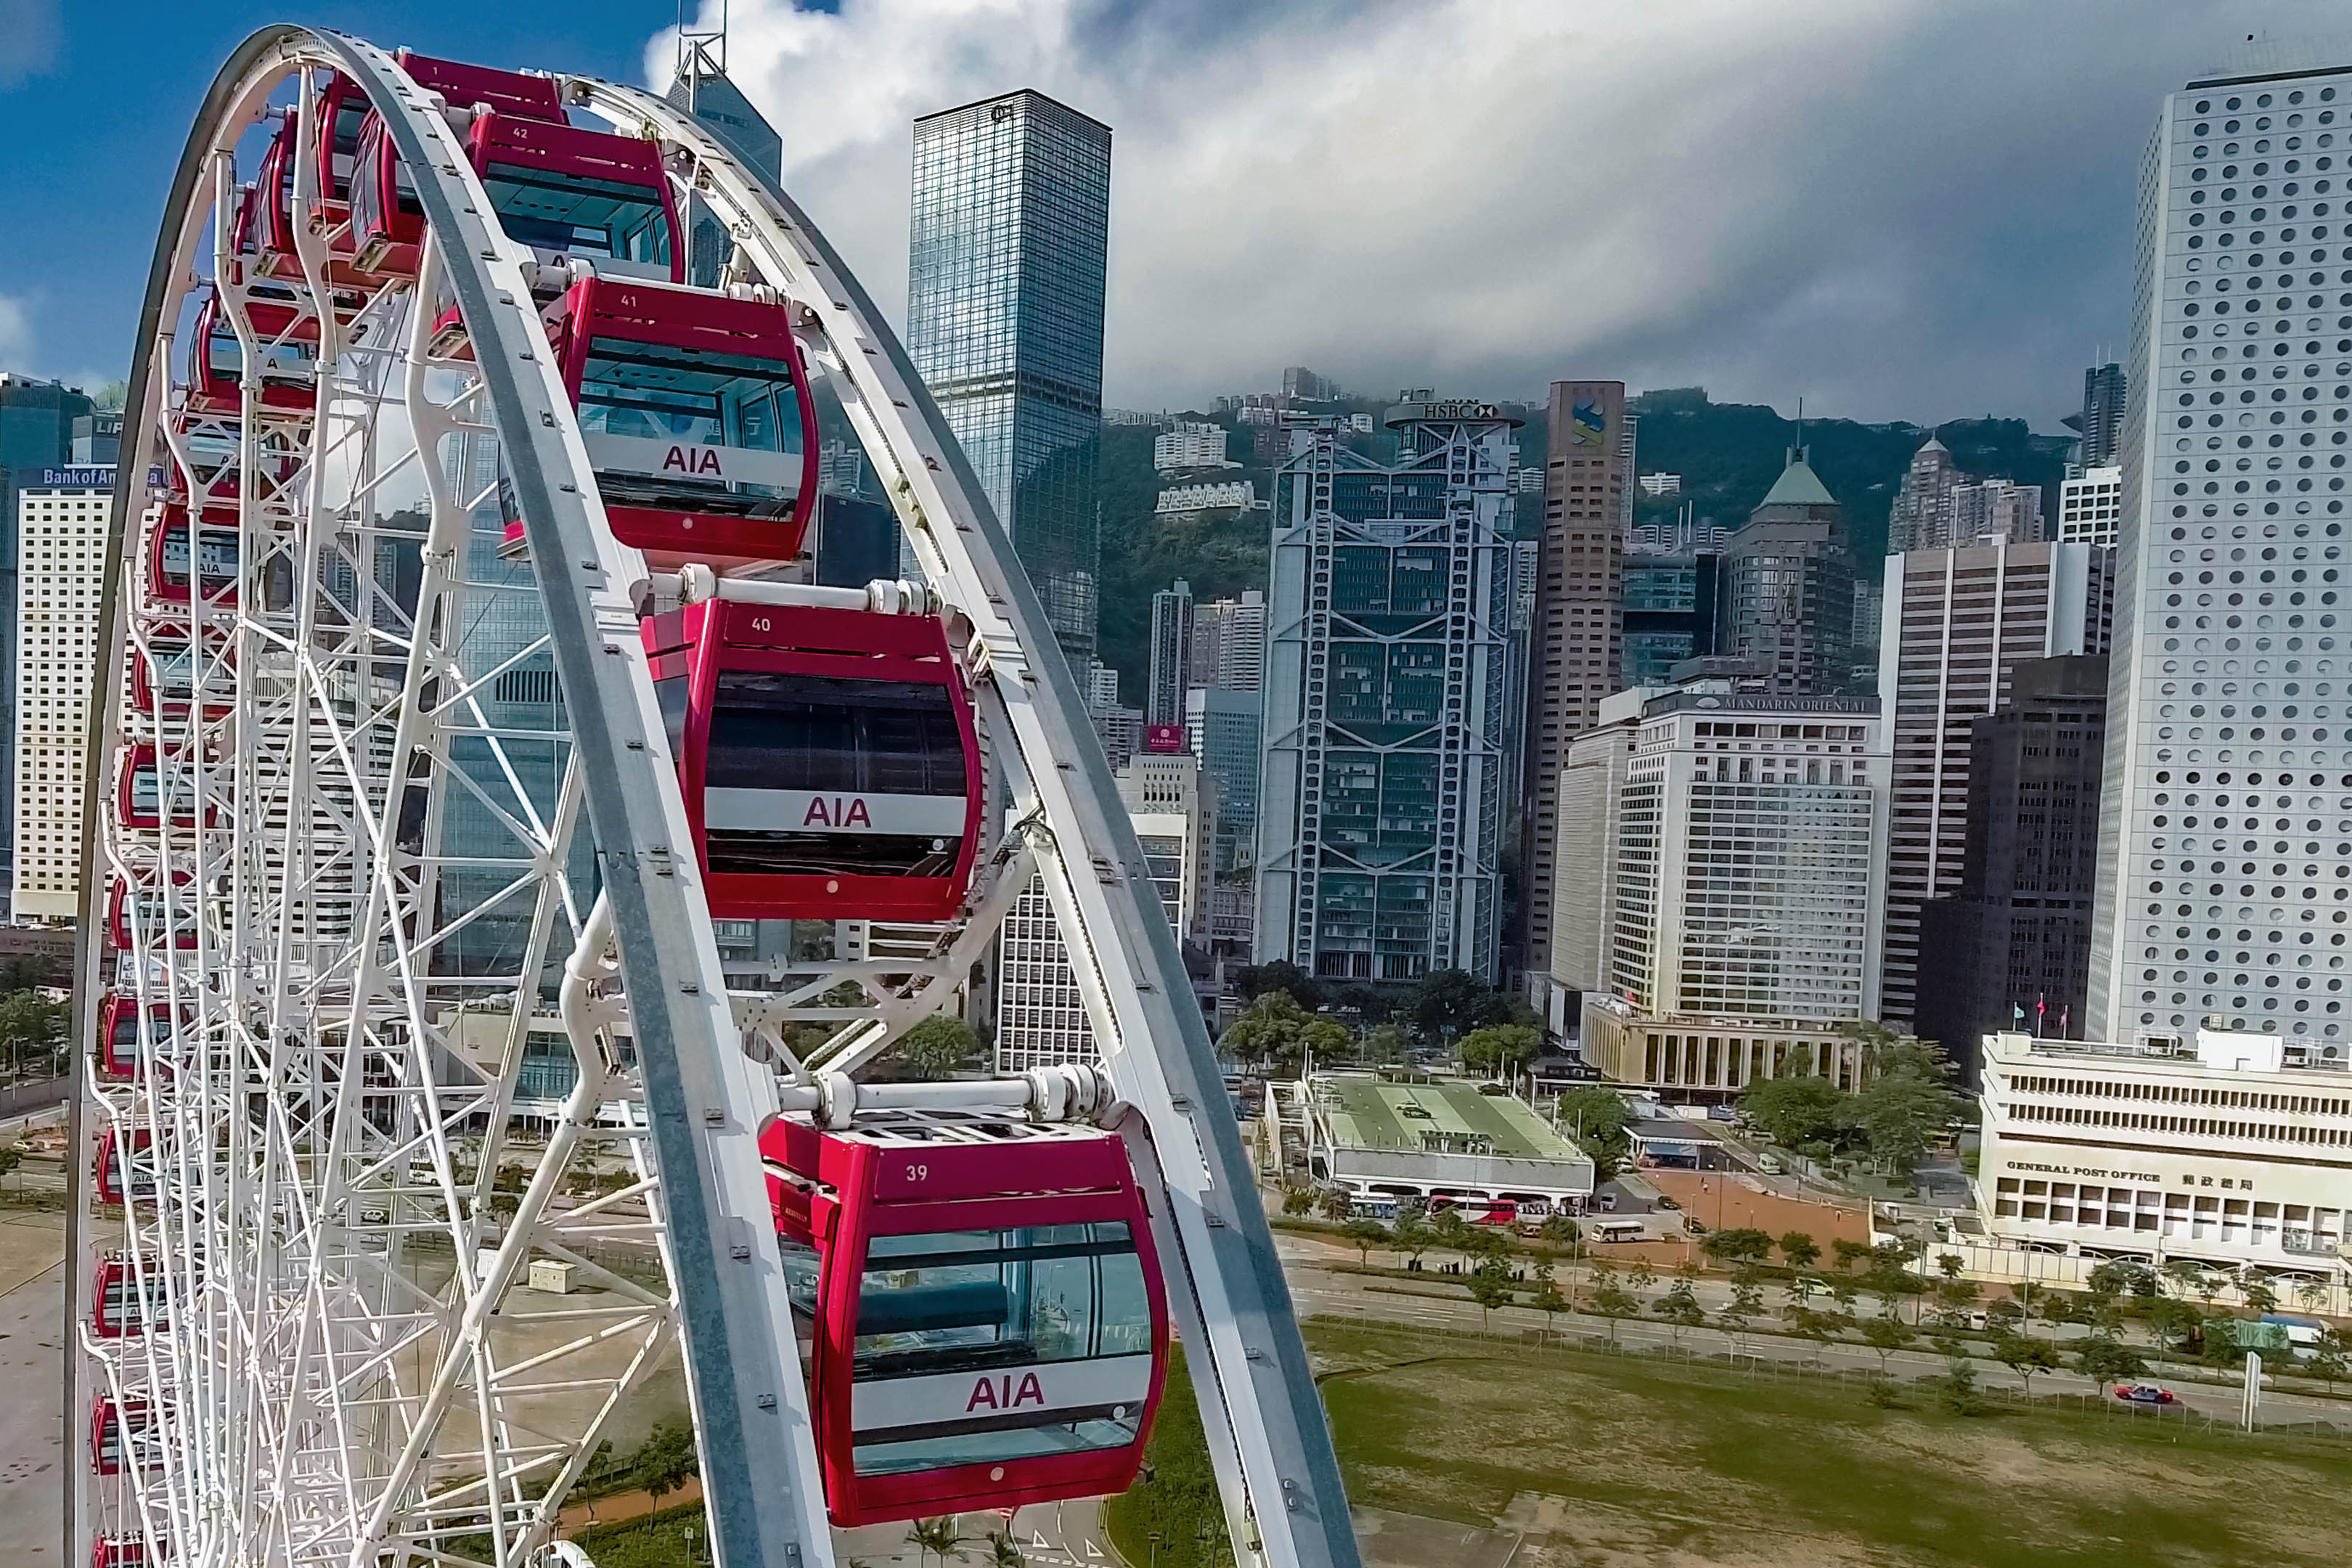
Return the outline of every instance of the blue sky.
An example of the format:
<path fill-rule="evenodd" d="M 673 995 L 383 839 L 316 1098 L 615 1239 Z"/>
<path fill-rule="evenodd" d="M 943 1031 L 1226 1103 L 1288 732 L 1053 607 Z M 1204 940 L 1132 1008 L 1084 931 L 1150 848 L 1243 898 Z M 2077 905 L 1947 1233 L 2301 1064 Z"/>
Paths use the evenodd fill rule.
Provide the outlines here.
<path fill-rule="evenodd" d="M 1282 365 L 1302 363 L 1369 393 L 1409 385 L 1526 398 L 1554 378 L 1622 378 L 1633 387 L 1704 384 L 1717 397 L 1878 421 L 2018 413 L 2046 432 L 2079 401 L 2083 366 L 2127 353 L 2137 167 L 2162 95 L 2221 61 L 2251 34 L 2286 42 L 2347 27 L 2342 0 L 1664 0 L 1612 8 L 1540 0 L 731 0 L 734 77 L 784 136 L 787 183 L 887 313 L 903 304 L 911 119 L 1022 85 L 1042 89 L 1115 127 L 1105 398 L 1116 407 L 1200 407 L 1214 393 L 1277 386 Z M 643 81 L 667 67 L 675 0 L 430 0 L 414 5 L 0 1 L 0 207 L 16 226 L 0 251 L 0 367 L 93 381 L 121 374 L 167 181 L 203 91 L 234 42 L 264 22 L 291 18 L 488 65 L 562 68 Z"/>
<path fill-rule="evenodd" d="M 16 232 L 0 250 L 0 294 L 22 310 L 25 342 L 0 367 L 77 379 L 123 374 L 164 195 L 196 109 L 218 65 L 243 37 L 271 22 L 295 19 L 458 58 L 638 78 L 646 39 L 674 18 L 663 0 L 562 0 L 555 4 L 474 3 L 284 5 L 230 0 L 108 5 L 0 0 L 0 205 Z"/>

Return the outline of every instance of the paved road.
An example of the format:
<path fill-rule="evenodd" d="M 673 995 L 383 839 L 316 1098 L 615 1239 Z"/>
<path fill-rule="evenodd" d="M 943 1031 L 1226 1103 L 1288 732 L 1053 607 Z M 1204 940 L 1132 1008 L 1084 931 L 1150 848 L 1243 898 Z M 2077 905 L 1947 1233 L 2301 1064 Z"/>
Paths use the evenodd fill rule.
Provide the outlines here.
<path fill-rule="evenodd" d="M 1485 1322 L 1477 1305 L 1433 1280 L 1427 1286 L 1328 1270 L 1329 1249 L 1284 1235 L 1277 1239 L 1295 1303 L 1302 1315 L 1478 1331 L 1483 1328 L 1510 1336 L 1546 1326 L 1542 1313 L 1520 1307 L 1496 1309 Z M 1685 1329 L 1677 1339 L 1670 1326 L 1652 1320 L 1626 1319 L 1616 1323 L 1615 1338 L 1627 1348 L 1646 1349 L 1676 1344 L 1702 1354 L 1738 1353 L 1760 1359 L 1818 1363 L 1831 1368 L 1877 1371 L 1882 1363 L 1875 1351 L 1856 1344 L 1820 1344 L 1776 1334 L 1752 1333 L 1736 1348 L 1729 1335 L 1714 1328 Z M 2323 1420 L 2352 1426 L 2352 1402 L 2271 1392 L 2263 1394 L 2263 1415 L 2272 1425 Z M 2238 1417 L 2241 1394 L 2232 1387 L 2164 1380 L 2188 1407 L 2232 1422 Z M 1895 1352 L 1884 1363 L 1889 1374 L 1902 1380 L 1941 1375 L 1947 1369 L 1946 1357 L 1928 1352 Z M 2033 1393 L 2105 1395 L 2106 1385 L 2063 1371 L 2036 1375 Z M 1550 1326 L 1565 1337 L 1607 1335 L 1608 1319 L 1561 1313 Z M 1979 1358 L 1974 1363 L 1982 1385 L 1994 1388 L 2021 1388 L 2021 1379 L 1999 1363 Z"/>
<path fill-rule="evenodd" d="M 59 1413 L 62 1401 L 63 1265 L 56 1265 L 0 1297 L 0 1563 L 31 1565 L 61 1563 L 64 1466 L 68 1460 Z"/>

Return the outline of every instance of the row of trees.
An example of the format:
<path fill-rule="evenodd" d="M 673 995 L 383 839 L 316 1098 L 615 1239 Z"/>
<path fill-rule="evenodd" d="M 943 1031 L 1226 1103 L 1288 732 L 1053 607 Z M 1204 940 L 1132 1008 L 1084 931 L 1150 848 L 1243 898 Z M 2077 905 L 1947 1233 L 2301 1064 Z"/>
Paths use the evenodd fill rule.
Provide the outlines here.
<path fill-rule="evenodd" d="M 1466 1066 L 1500 1076 L 1533 1059 L 1542 1044 L 1532 1013 L 1506 994 L 1458 969 L 1432 973 L 1408 992 L 1380 992 L 1364 985 L 1328 987 L 1288 963 L 1280 961 L 1238 971 L 1234 987 L 1249 1005 L 1218 1042 L 1226 1058 L 1246 1068 L 1283 1074 L 1296 1073 L 1310 1055 L 1316 1061 L 1353 1060 L 1381 1065 L 1403 1063 L 1416 1047 L 1459 1057 Z"/>
<path fill-rule="evenodd" d="M 1845 1026 L 1844 1033 L 1863 1043 L 1865 1069 L 1863 1089 L 1851 1092 L 1821 1076 L 1802 1075 L 1754 1080 L 1742 1090 L 1738 1105 L 1747 1121 L 1776 1143 L 1818 1160 L 1864 1154 L 1881 1173 L 1906 1174 L 1962 1112 L 1966 1102 L 1951 1087 L 1955 1068 L 1934 1046 L 1897 1036 L 1881 1025 L 1868 1022 Z"/>

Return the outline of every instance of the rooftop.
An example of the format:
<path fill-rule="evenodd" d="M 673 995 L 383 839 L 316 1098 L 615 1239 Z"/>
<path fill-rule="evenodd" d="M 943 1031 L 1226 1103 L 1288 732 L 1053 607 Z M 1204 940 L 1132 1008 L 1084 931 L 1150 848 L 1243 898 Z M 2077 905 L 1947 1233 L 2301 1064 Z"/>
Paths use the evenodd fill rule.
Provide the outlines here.
<path fill-rule="evenodd" d="M 1839 504 L 1810 467 L 1805 447 L 1790 451 L 1786 468 L 1759 506 L 1835 506 Z"/>
<path fill-rule="evenodd" d="M 1310 1080 L 1314 1101 L 1335 1146 L 1418 1151 L 1433 1146 L 1481 1144 L 1481 1151 L 1513 1159 L 1580 1161 L 1585 1157 L 1570 1140 L 1553 1131 L 1530 1107 L 1514 1096 L 1481 1094 L 1477 1086 L 1466 1082 L 1393 1083 L 1365 1076 L 1318 1073 Z"/>

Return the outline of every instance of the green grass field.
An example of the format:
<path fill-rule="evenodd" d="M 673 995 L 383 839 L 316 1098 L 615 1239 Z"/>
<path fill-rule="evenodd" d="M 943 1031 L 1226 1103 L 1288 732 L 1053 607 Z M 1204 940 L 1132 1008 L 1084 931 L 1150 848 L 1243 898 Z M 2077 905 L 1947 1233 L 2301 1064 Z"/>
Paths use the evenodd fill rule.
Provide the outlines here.
<path fill-rule="evenodd" d="M 1967 1419 L 1944 1413 L 1926 1388 L 1905 1393 L 1909 1409 L 1874 1409 L 1853 1384 L 1759 1379 L 1722 1368 L 1588 1353 L 1546 1355 L 1406 1331 L 1317 1325 L 1308 1330 L 1352 1502 L 1486 1526 L 1520 1493 L 1546 1494 L 1561 1503 L 1542 1568 L 1851 1565 L 1854 1568 L 2188 1568 L 2198 1564 L 2340 1564 L 2352 1530 L 2352 1449 L 2315 1441 L 2191 1433 L 2177 1424 L 2014 1409 Z"/>

